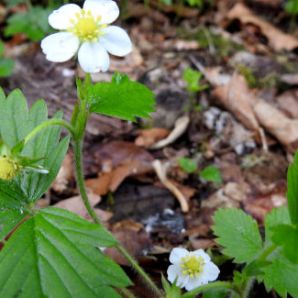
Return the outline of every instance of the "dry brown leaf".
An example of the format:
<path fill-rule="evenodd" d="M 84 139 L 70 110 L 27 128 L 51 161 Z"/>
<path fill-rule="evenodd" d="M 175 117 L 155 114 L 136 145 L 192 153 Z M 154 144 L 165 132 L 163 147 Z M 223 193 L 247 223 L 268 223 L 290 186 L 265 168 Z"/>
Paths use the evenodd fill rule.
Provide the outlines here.
<path fill-rule="evenodd" d="M 145 150 L 132 143 L 119 141 L 106 144 L 99 150 L 98 154 L 101 158 L 102 170 L 99 174 L 99 178 L 90 179 L 86 181 L 87 186 L 95 193 L 99 195 L 105 195 L 110 191 L 114 192 L 127 177 L 131 176 L 142 175 L 152 171 L 153 169 L 152 165 L 153 157 Z"/>
<path fill-rule="evenodd" d="M 186 130 L 190 121 L 189 117 L 187 116 L 182 116 L 176 120 L 174 129 L 172 131 L 166 138 L 159 141 L 152 146 L 151 149 L 159 149 L 164 147 L 176 141 Z"/>
<path fill-rule="evenodd" d="M 75 213 L 89 220 L 91 220 L 91 218 L 81 198 L 81 196 L 76 196 L 71 198 L 60 201 L 53 206 L 61 208 Z M 112 213 L 106 211 L 100 210 L 96 208 L 95 210 L 97 214 L 98 214 L 102 221 L 107 221 L 112 217 Z M 100 196 L 90 193 L 88 195 L 90 202 L 91 206 L 93 207 L 101 201 L 101 200 Z"/>
<path fill-rule="evenodd" d="M 257 16 L 249 9 L 245 5 L 241 3 L 237 3 L 230 11 L 227 16 L 231 20 L 235 19 L 239 19 L 241 23 L 248 25 L 252 24 L 260 28 L 263 35 L 267 37 L 269 44 L 274 50 L 279 51 L 286 50 L 291 51 L 298 48 L 298 40 L 294 36 L 285 33 L 276 28 L 266 21 Z"/>
<path fill-rule="evenodd" d="M 274 107 L 266 102 L 262 100 L 258 100 L 254 107 L 253 107 L 257 118 L 262 126 L 263 126 L 283 144 L 289 146 L 297 142 L 298 138 L 298 120 L 287 118 L 284 114 Z"/>
<path fill-rule="evenodd" d="M 294 90 L 286 91 L 279 96 L 277 97 L 277 101 L 279 108 L 285 112 L 286 114 L 292 118 L 298 118 L 298 89 Z"/>
<path fill-rule="evenodd" d="M 74 178 L 74 172 L 72 159 L 69 154 L 67 154 L 64 160 L 56 178 L 53 184 L 52 183 L 52 188 L 55 192 L 60 193 L 64 192 L 68 187 L 69 182 Z"/>
<path fill-rule="evenodd" d="M 149 129 L 146 129 L 140 130 L 136 133 L 138 133 L 138 137 L 136 138 L 135 143 L 138 146 L 148 148 L 150 147 L 158 141 L 165 138 L 169 135 L 169 130 L 162 128 L 153 128 Z"/>
<path fill-rule="evenodd" d="M 223 104 L 226 109 L 233 113 L 236 118 L 248 128 L 255 131 L 259 131 L 260 128 L 252 107 L 255 103 L 256 99 L 252 92 L 247 85 L 244 77 L 238 74 L 234 74 L 229 82 L 225 85 L 220 86 L 216 87 L 214 91 L 214 95 L 218 98 L 221 104 Z"/>

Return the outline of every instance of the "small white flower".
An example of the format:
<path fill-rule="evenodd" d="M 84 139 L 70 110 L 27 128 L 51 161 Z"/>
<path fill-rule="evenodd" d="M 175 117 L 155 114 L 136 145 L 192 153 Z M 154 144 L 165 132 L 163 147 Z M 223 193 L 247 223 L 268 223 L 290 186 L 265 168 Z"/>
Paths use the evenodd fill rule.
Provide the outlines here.
<path fill-rule="evenodd" d="M 110 64 L 109 53 L 116 56 L 123 57 L 132 51 L 132 43 L 127 33 L 119 27 L 115 26 L 107 26 L 118 18 L 119 14 L 119 9 L 116 3 L 111 0 L 86 0 L 82 8 L 75 4 L 67 4 L 54 11 L 49 17 L 49 23 L 53 28 L 62 31 L 44 38 L 41 43 L 41 47 L 48 60 L 54 62 L 64 62 L 72 58 L 78 51 L 78 59 L 81 66 L 84 71 L 89 73 L 93 73 L 101 71 L 107 71 Z"/>
<path fill-rule="evenodd" d="M 191 252 L 183 248 L 175 248 L 171 251 L 170 258 L 170 262 L 173 264 L 169 266 L 167 272 L 168 276 L 168 280 L 173 284 L 176 280 L 176 285 L 181 288 L 185 287 L 186 291 L 190 291 L 211 281 L 216 280 L 219 274 L 219 269 L 211 260 L 208 254 L 207 254 L 201 249 Z"/>

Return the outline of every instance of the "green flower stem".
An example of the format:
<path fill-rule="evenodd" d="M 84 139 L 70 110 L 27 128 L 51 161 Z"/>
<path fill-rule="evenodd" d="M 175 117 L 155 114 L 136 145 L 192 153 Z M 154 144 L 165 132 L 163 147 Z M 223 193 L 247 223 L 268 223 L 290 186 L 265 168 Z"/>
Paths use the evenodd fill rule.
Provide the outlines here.
<path fill-rule="evenodd" d="M 234 293 L 237 296 L 235 297 L 239 297 L 239 293 L 235 290 L 231 282 L 217 281 L 218 282 L 214 282 L 204 285 L 203 285 L 183 295 L 183 298 L 189 298 L 196 297 L 197 295 L 202 293 L 208 290 L 217 289 L 225 289 L 229 291 Z"/>
<path fill-rule="evenodd" d="M 83 135 L 79 139 L 75 139 L 73 144 L 74 148 L 74 156 L 75 160 L 76 174 L 77 182 L 82 199 L 87 210 L 89 214 L 92 218 L 95 223 L 102 224 L 99 218 L 90 204 L 87 193 L 85 185 L 83 170 L 82 153 L 82 143 Z M 126 258 L 131 265 L 138 273 L 148 285 L 157 295 L 158 297 L 162 297 L 162 293 L 160 291 L 150 278 L 140 266 L 137 262 L 127 251 L 121 244 L 117 244 L 117 248 L 122 255 Z"/>
<path fill-rule="evenodd" d="M 92 207 L 89 200 L 86 189 L 85 184 L 83 171 L 82 150 L 82 139 L 77 139 L 79 140 L 74 140 L 74 145 L 73 143 L 74 151 L 75 164 L 76 172 L 76 178 L 80 193 L 85 206 L 89 214 L 92 218 L 95 223 L 100 224 L 101 222 L 99 218 Z"/>
<path fill-rule="evenodd" d="M 275 244 L 273 244 L 264 249 L 262 253 L 258 258 L 259 261 L 264 261 L 279 247 Z"/>
<path fill-rule="evenodd" d="M 51 126 L 60 126 L 66 129 L 71 133 L 74 138 L 75 134 L 75 131 L 73 127 L 67 122 L 61 119 L 52 119 L 48 120 L 35 127 L 24 139 L 24 145 L 31 139 L 34 137 L 44 129 Z"/>
<path fill-rule="evenodd" d="M 162 293 L 151 279 L 139 265 L 137 262 L 128 252 L 121 244 L 118 244 L 117 247 L 118 251 L 124 256 L 131 265 L 139 274 L 149 287 L 154 291 L 158 298 L 159 297 L 163 297 L 163 295 Z"/>

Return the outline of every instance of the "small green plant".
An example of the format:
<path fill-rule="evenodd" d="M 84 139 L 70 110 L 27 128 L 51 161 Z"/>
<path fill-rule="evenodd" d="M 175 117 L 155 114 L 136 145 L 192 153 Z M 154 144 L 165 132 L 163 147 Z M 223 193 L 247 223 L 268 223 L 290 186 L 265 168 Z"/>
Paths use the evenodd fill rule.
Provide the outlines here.
<path fill-rule="evenodd" d="M 182 2 L 183 4 L 188 5 L 192 7 L 202 8 L 204 4 L 204 0 L 182 0 L 181 2 L 180 0 L 180 4 Z M 174 3 L 174 1 L 172 0 L 158 0 L 162 3 L 166 5 L 173 5 Z"/>
<path fill-rule="evenodd" d="M 298 0 L 288 0 L 285 6 L 285 10 L 291 15 L 295 16 L 298 15 Z"/>
<path fill-rule="evenodd" d="M 189 174 L 196 172 L 197 168 L 197 163 L 192 159 L 185 157 L 183 157 L 178 160 L 178 163 L 182 170 Z"/>
<path fill-rule="evenodd" d="M 183 79 L 186 83 L 187 84 L 186 88 L 188 92 L 193 93 L 200 92 L 208 88 L 208 85 L 205 85 L 201 83 L 202 78 L 203 76 L 201 72 L 194 70 L 191 68 L 186 68 L 183 73 Z"/>
<path fill-rule="evenodd" d="M 204 181 L 212 182 L 218 185 L 222 183 L 222 179 L 220 170 L 216 167 L 216 166 L 210 165 L 200 171 L 199 175 L 201 179 L 206 180 Z"/>
<path fill-rule="evenodd" d="M 0 41 L 0 77 L 7 77 L 11 75 L 13 71 L 14 65 L 14 61 L 11 59 L 5 58 L 4 55 L 4 43 Z"/>

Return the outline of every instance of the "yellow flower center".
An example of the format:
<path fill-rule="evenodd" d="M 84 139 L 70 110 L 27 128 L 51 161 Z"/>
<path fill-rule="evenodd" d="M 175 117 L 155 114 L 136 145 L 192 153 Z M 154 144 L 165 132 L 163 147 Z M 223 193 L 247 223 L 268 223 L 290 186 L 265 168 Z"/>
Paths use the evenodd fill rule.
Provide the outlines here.
<path fill-rule="evenodd" d="M 84 42 L 88 42 L 92 41 L 94 42 L 98 41 L 99 37 L 103 35 L 103 31 L 102 30 L 107 26 L 103 24 L 100 24 L 100 17 L 96 18 L 93 16 L 90 10 L 87 11 L 83 9 L 80 12 L 75 15 L 75 19 L 71 19 L 72 26 L 69 29 L 69 31 L 75 34 L 80 40 Z"/>
<path fill-rule="evenodd" d="M 0 179 L 6 180 L 10 180 L 14 178 L 18 173 L 19 169 L 19 167 L 15 161 L 6 156 L 2 156 L 1 158 L 0 156 Z"/>
<path fill-rule="evenodd" d="M 185 275 L 187 275 L 192 278 L 192 277 L 196 277 L 200 275 L 203 272 L 205 263 L 203 258 L 199 256 L 190 255 L 185 257 L 184 257 L 180 260 L 182 261 L 181 263 L 182 273 Z"/>

